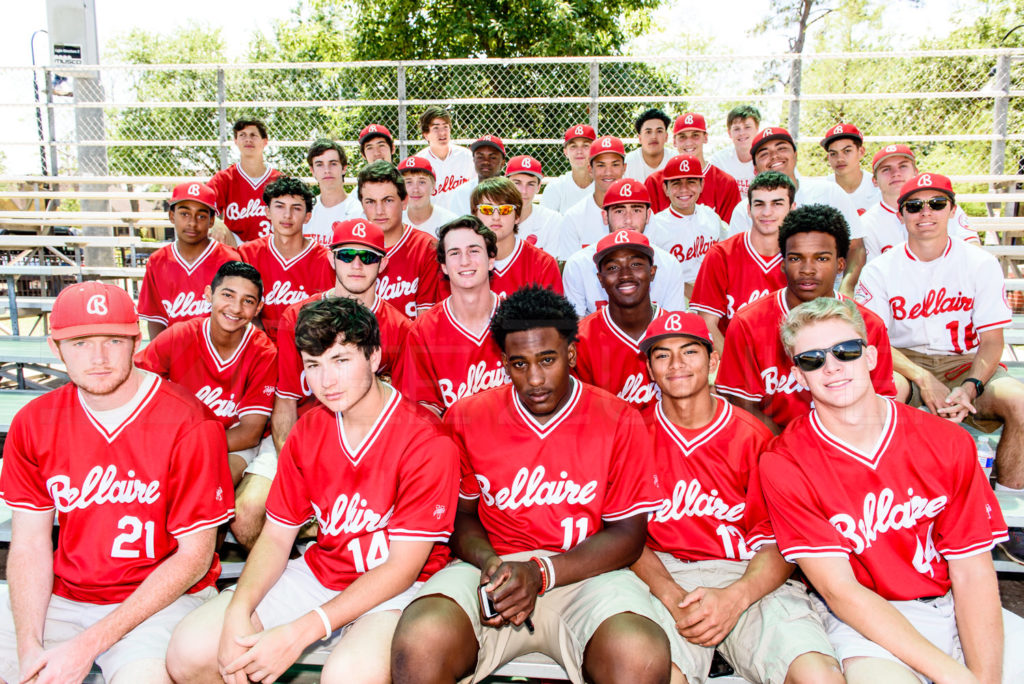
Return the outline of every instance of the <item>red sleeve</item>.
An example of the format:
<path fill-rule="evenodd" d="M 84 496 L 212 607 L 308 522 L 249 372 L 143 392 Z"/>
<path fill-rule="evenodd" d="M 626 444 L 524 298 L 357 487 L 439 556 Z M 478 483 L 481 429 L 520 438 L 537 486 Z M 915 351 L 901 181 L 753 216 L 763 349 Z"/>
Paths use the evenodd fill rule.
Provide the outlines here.
<path fill-rule="evenodd" d="M 430 258 L 423 261 L 419 270 L 419 282 L 416 295 L 416 303 L 417 315 L 430 308 L 442 299 L 442 282 L 440 267 L 435 258 Z"/>
<path fill-rule="evenodd" d="M 420 332 L 418 324 L 414 324 L 406 339 L 406 345 L 401 359 L 402 383 L 402 391 L 414 401 L 430 405 L 441 411 L 445 410 L 445 404 L 438 387 L 437 377 L 432 364 L 429 350 L 425 348 L 425 343 Z"/>
<path fill-rule="evenodd" d="M 561 274 L 558 268 L 556 260 L 552 257 L 545 255 L 544 256 L 548 257 L 543 259 L 543 272 L 539 279 L 539 283 L 544 286 L 549 288 L 560 295 L 564 295 L 564 291 L 562 281 Z"/>
<path fill-rule="evenodd" d="M 181 536 L 222 524 L 234 515 L 234 490 L 227 458 L 227 447 L 224 427 L 217 420 L 203 420 L 178 437 L 174 445 L 169 468 L 168 507 L 167 528 L 171 535 Z"/>
<path fill-rule="evenodd" d="M 134 362 L 137 367 L 154 373 L 165 379 L 170 379 L 171 363 L 171 349 L 175 347 L 178 327 L 173 326 L 152 340 L 134 356 Z"/>
<path fill-rule="evenodd" d="M 722 181 L 717 194 L 715 211 L 727 225 L 731 220 L 732 215 L 735 208 L 741 200 L 741 196 L 735 178 L 724 172 L 720 172 L 719 177 Z"/>
<path fill-rule="evenodd" d="M 446 542 L 452 533 L 458 497 L 460 460 L 458 450 L 450 438 L 442 434 L 437 434 L 403 454 L 394 514 L 388 525 L 389 537 L 394 540 Z"/>
<path fill-rule="evenodd" d="M 897 393 L 894 381 L 893 373 L 894 373 L 890 342 L 886 328 L 879 318 L 870 310 L 863 308 L 861 312 L 866 322 L 869 344 L 875 346 L 877 351 L 877 359 L 875 368 L 871 372 L 872 383 L 876 393 L 889 398 L 895 398 Z"/>
<path fill-rule="evenodd" d="M 33 512 L 51 511 L 55 508 L 53 500 L 46 487 L 38 461 L 38 453 L 32 447 L 29 436 L 33 430 L 52 426 L 34 425 L 29 415 L 32 410 L 31 405 L 24 408 L 14 416 L 4 444 L 2 464 L 0 471 L 0 498 L 12 509 Z"/>
<path fill-rule="evenodd" d="M 295 329 L 297 313 L 297 308 L 291 305 L 285 312 L 280 320 L 277 335 L 277 371 L 276 394 L 281 397 L 300 401 L 304 395 L 301 384 L 302 360 L 295 344 Z"/>
<path fill-rule="evenodd" d="M 460 499 L 474 500 L 479 499 L 481 493 L 476 478 L 469 461 L 461 428 L 461 411 L 459 406 L 455 405 L 444 415 L 444 424 L 450 428 L 451 437 L 456 447 L 459 458 L 459 480 L 458 495 Z"/>
<path fill-rule="evenodd" d="M 756 424 L 751 421 L 746 428 L 751 433 L 746 445 L 746 461 L 748 469 L 748 476 L 744 514 L 744 524 L 746 532 L 745 543 L 750 551 L 755 551 L 763 545 L 776 543 L 761 485 L 758 459 L 772 437 L 770 431 L 761 424 Z"/>
<path fill-rule="evenodd" d="M 935 548 L 947 559 L 965 558 L 981 553 L 988 553 L 996 543 L 1008 539 L 1007 526 L 1002 516 L 1000 506 L 978 462 L 973 438 L 964 430 L 954 430 L 950 468 L 952 479 L 949 502 L 937 518 L 935 525 Z"/>
<path fill-rule="evenodd" d="M 670 204 L 664 189 L 663 176 L 663 172 L 659 170 L 648 177 L 645 181 L 645 186 L 648 191 L 651 202 L 651 209 L 655 214 L 665 209 Z"/>
<path fill-rule="evenodd" d="M 726 261 L 718 242 L 708 251 L 703 260 L 695 280 L 690 306 L 698 311 L 718 316 L 724 318 L 727 311 L 726 289 L 728 275 Z"/>
<path fill-rule="evenodd" d="M 224 169 L 217 172 L 210 180 L 207 184 L 214 192 L 216 196 L 216 201 L 219 213 L 223 214 L 228 201 L 229 184 L 230 185 L 228 173 L 229 169 Z"/>
<path fill-rule="evenodd" d="M 167 313 L 160 299 L 154 272 L 156 266 L 151 258 L 147 265 L 141 285 L 137 309 L 140 319 L 156 322 L 168 325 Z"/>
<path fill-rule="evenodd" d="M 817 501 L 817 490 L 786 452 L 777 451 L 777 441 L 771 444 L 759 463 L 759 478 L 775 536 L 781 553 L 790 563 L 801 557 L 827 556 L 848 558 L 852 550 L 848 542 L 829 521 L 827 514 Z"/>
<path fill-rule="evenodd" d="M 273 480 L 266 504 L 266 514 L 268 519 L 283 526 L 295 528 L 300 527 L 308 521 L 314 512 L 303 474 L 292 453 L 302 436 L 302 425 L 300 421 L 289 435 L 279 455 L 277 472 Z"/>
<path fill-rule="evenodd" d="M 628 518 L 641 513 L 653 513 L 662 506 L 665 496 L 657 482 L 654 451 L 650 435 L 639 412 L 623 403 L 623 410 L 616 425 L 615 439 L 602 518 L 606 523 Z"/>
<path fill-rule="evenodd" d="M 582 381 L 589 384 L 594 384 L 594 372 L 591 354 L 593 345 L 588 335 L 584 334 L 580 334 L 577 343 L 577 351 L 576 364 L 574 370 L 576 377 Z"/>
<path fill-rule="evenodd" d="M 391 384 L 404 393 L 402 384 L 403 380 L 403 356 L 410 331 L 413 326 L 412 321 L 395 311 L 388 314 L 389 323 L 386 337 L 382 326 L 382 352 L 381 367 L 379 373 L 390 377 Z"/>
<path fill-rule="evenodd" d="M 277 353 L 274 347 L 269 345 L 259 347 L 259 353 L 251 368 L 250 375 L 245 385 L 245 392 L 239 403 L 238 412 L 239 418 L 252 414 L 257 414 L 269 417 L 272 411 L 278 370 Z"/>
<path fill-rule="evenodd" d="M 719 391 L 747 400 L 758 402 L 764 398 L 764 390 L 754 353 L 757 342 L 750 332 L 747 320 L 742 316 L 736 316 L 733 320 L 726 332 L 721 362 L 715 384 Z"/>

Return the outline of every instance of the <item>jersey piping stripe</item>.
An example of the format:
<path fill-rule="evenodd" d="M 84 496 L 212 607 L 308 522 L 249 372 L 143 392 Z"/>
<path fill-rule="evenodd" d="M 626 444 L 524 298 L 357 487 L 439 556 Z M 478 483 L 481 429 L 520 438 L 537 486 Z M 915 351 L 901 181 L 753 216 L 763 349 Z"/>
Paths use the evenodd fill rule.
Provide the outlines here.
<path fill-rule="evenodd" d="M 726 394 L 732 396 L 736 396 L 749 401 L 760 401 L 765 398 L 763 394 L 752 394 L 740 389 L 718 384 L 716 388 L 719 393 Z"/>
<path fill-rule="evenodd" d="M 649 501 L 635 503 L 628 508 L 620 512 L 611 512 L 601 516 L 603 521 L 614 522 L 635 516 L 644 513 L 653 513 L 659 510 L 664 504 L 663 500 Z"/>
<path fill-rule="evenodd" d="M 167 531 L 173 536 L 180 537 L 195 533 L 205 529 L 216 527 L 222 524 L 234 516 L 234 508 L 226 510 L 223 514 L 214 519 L 198 521 L 192 523 L 184 527 Z"/>
<path fill-rule="evenodd" d="M 254 406 L 250 407 L 244 407 L 239 409 L 236 415 L 240 418 L 249 415 L 257 414 L 262 415 L 270 416 L 272 412 L 272 409 L 259 406 Z"/>
<path fill-rule="evenodd" d="M 450 537 L 450 534 L 439 533 L 418 535 L 410 534 L 397 534 L 389 532 L 388 536 L 390 540 L 407 541 L 430 541 L 438 543 L 443 543 L 448 541 Z"/>
<path fill-rule="evenodd" d="M 517 237 L 515 242 L 515 246 L 511 255 L 508 257 L 504 267 L 500 269 L 495 267 L 493 274 L 503 278 L 509 271 L 518 259 L 524 250 L 523 246 L 524 242 Z"/>
<path fill-rule="evenodd" d="M 605 306 L 600 309 L 600 314 L 611 333 L 634 352 L 639 353 L 639 342 L 631 337 L 614 323 L 609 312 L 609 307 Z M 664 313 L 660 306 L 653 305 L 654 310 L 651 323 L 661 317 Z"/>
<path fill-rule="evenodd" d="M 272 255 L 285 270 L 289 270 L 293 266 L 300 261 L 319 245 L 315 240 L 310 240 L 308 245 L 296 255 L 289 259 L 287 259 L 279 252 L 274 243 L 272 235 L 265 238 L 267 242 L 269 250 Z"/>
<path fill-rule="evenodd" d="M 293 523 L 286 520 L 275 515 L 271 511 L 267 510 L 266 513 L 266 517 L 271 521 L 279 525 L 292 529 L 300 528 L 308 522 L 308 518 L 298 523 Z"/>
<path fill-rule="evenodd" d="M 81 407 L 92 424 L 108 443 L 112 443 L 126 427 L 132 423 L 146 408 L 161 386 L 163 381 L 159 376 L 156 376 L 152 386 L 136 408 L 110 433 L 95 416 L 91 409 L 87 406 L 84 400 L 80 388 L 76 393 Z"/>
<path fill-rule="evenodd" d="M 403 234 L 397 242 L 389 248 L 386 248 L 386 254 L 389 258 L 402 248 L 409 239 L 415 229 L 415 228 L 403 223 Z"/>
<path fill-rule="evenodd" d="M 1012 324 L 1012 320 L 1005 320 L 996 322 L 975 327 L 975 331 L 979 333 L 990 329 L 1001 328 L 1006 327 Z"/>
<path fill-rule="evenodd" d="M 750 240 L 750 230 L 744 233 L 743 241 L 744 247 L 754 263 L 758 266 L 763 273 L 767 274 L 777 269 L 782 262 L 782 256 L 781 252 L 773 256 L 770 260 L 766 260 L 763 256 L 759 254 L 753 246 Z"/>
<path fill-rule="evenodd" d="M 442 311 L 452 327 L 478 347 L 482 345 L 488 340 L 490 333 L 490 325 L 486 326 L 478 335 L 474 335 L 470 330 L 462 325 L 456 318 L 450 307 L 451 295 L 442 302 Z M 489 321 L 493 319 L 498 303 L 498 298 L 491 292 L 492 302 L 491 311 L 489 317 Z"/>
<path fill-rule="evenodd" d="M 192 275 L 195 270 L 199 268 L 209 255 L 213 253 L 217 248 L 218 243 L 211 239 L 210 242 L 201 254 L 190 264 L 183 257 L 178 250 L 177 245 L 177 241 L 171 243 L 171 251 L 172 257 L 186 273 L 188 275 Z"/>
<path fill-rule="evenodd" d="M 963 547 L 954 549 L 936 548 L 945 558 L 950 559 L 964 558 L 988 552 L 999 542 L 1009 540 L 1009 535 L 1005 532 L 993 533 L 994 538 Z"/>
<path fill-rule="evenodd" d="M 247 324 L 241 340 L 228 359 L 222 359 L 216 349 L 210 333 L 211 322 L 208 317 L 202 324 L 202 333 L 206 351 L 209 357 L 213 362 L 218 372 L 223 372 L 237 363 L 240 359 L 248 343 L 253 336 L 255 328 L 251 323 Z"/>
<path fill-rule="evenodd" d="M 706 313 L 721 318 L 725 316 L 725 311 L 719 310 L 705 304 L 697 304 L 690 302 L 690 309 L 696 311 Z"/>
<path fill-rule="evenodd" d="M 893 401 L 886 398 L 886 417 L 881 434 L 871 454 L 865 453 L 843 441 L 830 433 L 820 421 L 816 408 L 811 410 L 810 419 L 812 428 L 820 438 L 834 448 L 875 470 L 888 446 L 896 432 L 897 418 Z"/>
<path fill-rule="evenodd" d="M 733 406 L 720 397 L 716 397 L 716 400 L 722 408 L 717 418 L 708 426 L 691 440 L 687 440 L 664 412 L 662 403 L 658 402 L 655 413 L 656 420 L 662 429 L 669 435 L 685 456 L 689 456 L 698 448 L 711 439 L 727 426 L 733 417 Z"/>
<path fill-rule="evenodd" d="M 849 558 L 850 552 L 843 550 L 841 551 L 804 551 L 792 553 L 784 552 L 782 554 L 785 559 L 792 562 L 801 558 L 814 557 L 828 557 Z"/>
<path fill-rule="evenodd" d="M 511 386 L 508 390 L 512 396 L 512 403 L 516 412 L 524 424 L 528 427 L 541 439 L 552 433 L 572 412 L 579 402 L 582 394 L 582 387 L 580 382 L 574 378 L 570 378 L 572 382 L 571 396 L 564 406 L 546 424 L 541 425 L 533 415 L 524 407 L 515 391 Z"/>
<path fill-rule="evenodd" d="M 235 164 L 236 170 L 241 178 L 245 180 L 251 187 L 254 190 L 258 189 L 267 179 L 273 171 L 272 167 L 267 167 L 263 175 L 259 178 L 254 178 L 245 173 L 240 164 Z"/>
<path fill-rule="evenodd" d="M 398 390 L 391 387 L 392 393 L 384 407 L 375 420 L 371 429 L 355 450 L 351 448 L 345 435 L 342 413 L 335 413 L 340 445 L 347 458 L 354 466 L 358 466 L 366 454 L 380 436 L 402 397 Z"/>
<path fill-rule="evenodd" d="M 41 507 L 29 502 L 14 501 L 4 498 L 1 492 L 0 494 L 0 498 L 8 508 L 20 510 L 25 512 L 38 513 L 44 513 L 56 510 L 55 507 L 50 505 Z"/>

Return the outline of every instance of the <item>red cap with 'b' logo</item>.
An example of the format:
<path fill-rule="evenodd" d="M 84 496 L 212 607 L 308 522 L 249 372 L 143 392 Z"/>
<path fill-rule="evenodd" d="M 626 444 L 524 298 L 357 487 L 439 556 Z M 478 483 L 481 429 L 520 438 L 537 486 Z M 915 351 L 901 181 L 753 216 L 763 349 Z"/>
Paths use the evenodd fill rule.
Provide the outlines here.
<path fill-rule="evenodd" d="M 543 178 L 543 175 L 541 162 L 529 155 L 520 155 L 511 158 L 506 167 L 505 175 L 510 176 L 516 174 L 528 174 L 536 176 L 538 178 Z"/>
<path fill-rule="evenodd" d="M 673 134 L 688 130 L 695 130 L 707 132 L 706 121 L 703 115 L 696 113 L 689 112 L 683 114 L 676 118 L 673 128 Z"/>
<path fill-rule="evenodd" d="M 651 347 L 659 340 L 670 337 L 683 336 L 692 338 L 704 344 L 711 353 L 713 346 L 707 326 L 703 319 L 697 314 L 684 312 L 666 312 L 661 316 L 655 318 L 649 325 L 639 346 L 644 353 L 648 354 Z"/>
<path fill-rule="evenodd" d="M 333 235 L 330 245 L 332 249 L 344 244 L 359 244 L 370 248 L 384 255 L 386 251 L 384 236 L 381 228 L 375 224 L 365 219 L 349 219 L 344 221 L 334 222 L 332 226 Z"/>
<path fill-rule="evenodd" d="M 949 178 L 943 175 L 936 173 L 922 173 L 907 181 L 900 189 L 900 194 L 897 201 L 898 207 L 901 208 L 907 199 L 916 192 L 924 190 L 933 190 L 938 191 L 948 196 L 951 200 L 955 201 L 955 195 Z"/>
<path fill-rule="evenodd" d="M 598 241 L 593 259 L 595 264 L 600 268 L 603 258 L 613 251 L 624 248 L 628 248 L 645 255 L 653 261 L 654 252 L 647 237 L 638 231 L 628 230 L 620 230 L 608 234 Z"/>
<path fill-rule="evenodd" d="M 427 173 L 436 179 L 436 175 L 430 163 L 426 158 L 414 155 L 406 158 L 400 162 L 397 168 L 401 173 L 417 171 Z"/>
<path fill-rule="evenodd" d="M 135 337 L 141 335 L 138 317 L 135 306 L 127 292 L 117 286 L 96 281 L 90 281 L 67 286 L 62 290 L 56 299 L 50 317 L 51 337 L 54 341 L 97 335 Z"/>
<path fill-rule="evenodd" d="M 204 205 L 211 209 L 215 213 L 217 212 L 216 197 L 215 191 L 207 185 L 197 181 L 190 181 L 177 185 L 173 190 L 172 197 L 168 202 L 168 206 L 172 207 L 176 204 L 182 201 L 193 201 Z"/>
<path fill-rule="evenodd" d="M 840 123 L 827 130 L 820 143 L 823 148 L 827 149 L 830 144 L 836 140 L 847 138 L 853 140 L 859 145 L 863 145 L 863 136 L 859 130 L 855 125 L 847 123 Z"/>
<path fill-rule="evenodd" d="M 619 204 L 651 204 L 649 194 L 644 184 L 632 178 L 622 178 L 612 183 L 606 192 L 602 205 L 605 209 L 611 206 Z"/>
<path fill-rule="evenodd" d="M 694 156 L 687 154 L 680 154 L 672 158 L 667 162 L 663 172 L 663 180 L 669 180 L 687 178 L 704 178 L 704 173 L 701 162 Z"/>
<path fill-rule="evenodd" d="M 626 155 L 624 149 L 621 139 L 613 136 L 601 136 L 592 142 L 589 149 L 589 158 L 592 162 L 595 157 L 605 153 L 610 153 L 619 154 L 624 160 Z"/>
<path fill-rule="evenodd" d="M 564 143 L 568 143 L 572 140 L 578 138 L 583 138 L 593 142 L 597 137 L 595 129 L 592 126 L 584 124 L 578 124 L 567 129 L 564 135 Z"/>

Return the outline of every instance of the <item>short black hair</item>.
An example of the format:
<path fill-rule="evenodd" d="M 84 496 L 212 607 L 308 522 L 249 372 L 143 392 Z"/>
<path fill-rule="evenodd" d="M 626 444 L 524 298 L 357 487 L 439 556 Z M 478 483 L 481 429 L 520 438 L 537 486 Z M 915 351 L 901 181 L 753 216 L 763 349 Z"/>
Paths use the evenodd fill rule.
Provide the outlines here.
<path fill-rule="evenodd" d="M 787 189 L 791 205 L 795 200 L 795 195 L 796 189 L 791 179 L 783 173 L 775 171 L 765 171 L 756 175 L 750 183 L 748 187 L 748 205 L 752 203 L 752 193 L 756 190 L 776 190 L 782 188 Z"/>
<path fill-rule="evenodd" d="M 321 138 L 314 141 L 308 150 L 306 156 L 307 164 L 312 168 L 313 159 L 323 154 L 329 150 L 334 150 L 338 153 L 342 166 L 347 167 L 349 162 L 346 154 L 343 148 L 336 141 L 325 138 Z"/>
<path fill-rule="evenodd" d="M 233 131 L 233 137 L 237 137 L 237 134 L 247 127 L 254 126 L 257 128 L 261 138 L 268 139 L 268 135 L 266 125 L 262 120 L 255 118 L 243 118 L 234 122 L 232 129 Z"/>
<path fill-rule="evenodd" d="M 429 132 L 431 123 L 436 119 L 441 119 L 450 125 L 452 120 L 451 115 L 446 109 L 436 105 L 430 105 L 421 114 L 419 118 L 419 123 L 422 134 Z"/>
<path fill-rule="evenodd" d="M 639 115 L 634 122 L 634 127 L 637 134 L 641 132 L 644 123 L 649 120 L 656 119 L 661 121 L 665 126 L 667 130 L 671 123 L 671 118 L 661 110 L 656 108 L 650 108 Z"/>
<path fill-rule="evenodd" d="M 528 285 L 519 289 L 500 303 L 491 321 L 490 328 L 492 335 L 500 349 L 504 352 L 507 335 L 511 333 L 553 326 L 568 343 L 576 342 L 578 335 L 578 317 L 571 303 L 563 296 L 548 288 L 537 285 Z"/>
<path fill-rule="evenodd" d="M 737 120 L 743 120 L 749 118 L 753 118 L 758 126 L 760 124 L 762 117 L 760 110 L 754 105 L 747 104 L 734 107 L 727 115 L 727 128 L 731 127 L 732 123 Z"/>
<path fill-rule="evenodd" d="M 385 183 L 389 182 L 395 185 L 400 199 L 405 200 L 407 196 L 407 192 L 403 176 L 394 164 L 385 160 L 378 160 L 364 167 L 357 176 L 357 198 L 362 201 L 362 189 L 365 183 Z"/>
<path fill-rule="evenodd" d="M 297 318 L 295 332 L 295 343 L 298 350 L 313 356 L 319 356 L 336 343 L 345 344 L 354 344 L 368 359 L 373 351 L 381 347 L 380 330 L 376 317 L 367 307 L 356 299 L 345 297 L 327 297 L 307 304 L 300 309 Z"/>
<path fill-rule="evenodd" d="M 252 282 L 257 288 L 257 298 L 262 300 L 263 290 L 263 286 L 260 274 L 256 268 L 249 264 L 239 261 L 228 261 L 221 265 L 217 271 L 211 283 L 211 290 L 215 292 L 224 280 L 229 277 L 239 277 L 244 278 Z"/>
<path fill-rule="evenodd" d="M 280 176 L 265 187 L 263 195 L 263 201 L 266 206 L 269 207 L 273 199 L 284 196 L 295 196 L 304 198 L 307 213 L 312 211 L 314 196 L 308 184 L 298 179 L 287 176 Z"/>
<path fill-rule="evenodd" d="M 850 229 L 847 221 L 841 212 L 832 206 L 821 204 L 810 204 L 800 206 L 793 210 L 786 216 L 781 225 L 778 237 L 781 252 L 784 259 L 787 252 L 787 242 L 790 237 L 799 233 L 820 232 L 833 236 L 836 245 L 837 257 L 847 258 L 850 242 Z"/>
<path fill-rule="evenodd" d="M 438 232 L 438 238 L 436 246 L 436 256 L 439 264 L 445 264 L 445 238 L 451 231 L 459 229 L 469 229 L 482 236 L 484 241 L 486 250 L 489 258 L 495 258 L 497 253 L 497 239 L 495 233 L 488 228 L 478 219 L 472 215 L 464 215 L 441 226 Z"/>

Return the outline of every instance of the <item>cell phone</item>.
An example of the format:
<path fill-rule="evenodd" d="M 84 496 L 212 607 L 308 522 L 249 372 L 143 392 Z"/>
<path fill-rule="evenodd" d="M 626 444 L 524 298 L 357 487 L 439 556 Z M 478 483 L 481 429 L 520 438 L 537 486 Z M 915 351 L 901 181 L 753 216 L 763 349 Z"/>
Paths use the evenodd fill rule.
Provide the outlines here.
<path fill-rule="evenodd" d="M 485 619 L 490 619 L 498 616 L 499 614 L 490 595 L 486 590 L 486 585 L 480 585 L 479 590 L 479 596 L 482 613 Z"/>

